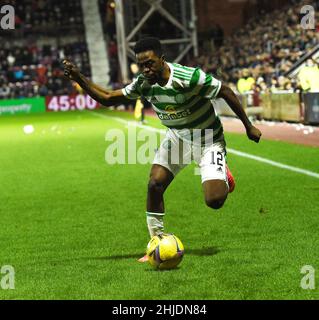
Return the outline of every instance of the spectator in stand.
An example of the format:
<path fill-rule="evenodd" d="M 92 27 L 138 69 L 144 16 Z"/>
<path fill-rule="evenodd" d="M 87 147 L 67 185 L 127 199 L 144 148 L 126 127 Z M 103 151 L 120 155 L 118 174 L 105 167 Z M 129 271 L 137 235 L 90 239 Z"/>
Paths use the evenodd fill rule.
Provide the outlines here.
<path fill-rule="evenodd" d="M 14 74 L 15 82 L 23 80 L 24 74 L 23 70 L 19 67 L 14 67 Z"/>
<path fill-rule="evenodd" d="M 15 58 L 12 54 L 11 51 L 7 57 L 7 61 L 9 66 L 13 66 L 15 62 L 16 59 Z"/>
<path fill-rule="evenodd" d="M 254 78 L 249 75 L 249 71 L 248 69 L 244 69 L 242 72 L 242 77 L 238 80 L 237 84 L 237 88 L 239 93 L 243 94 L 252 90 L 255 83 L 255 82 Z"/>
<path fill-rule="evenodd" d="M 302 90 L 308 92 L 319 92 L 319 71 L 318 64 L 314 61 L 312 59 L 308 59 L 305 66 L 300 70 L 298 76 Z"/>
<path fill-rule="evenodd" d="M 47 86 L 44 84 L 40 85 L 40 86 L 38 90 L 38 94 L 41 96 L 47 96 L 49 93 Z"/>
<path fill-rule="evenodd" d="M 4 83 L 1 87 L 0 85 L 0 99 L 7 99 L 10 95 L 10 87 L 5 85 Z"/>

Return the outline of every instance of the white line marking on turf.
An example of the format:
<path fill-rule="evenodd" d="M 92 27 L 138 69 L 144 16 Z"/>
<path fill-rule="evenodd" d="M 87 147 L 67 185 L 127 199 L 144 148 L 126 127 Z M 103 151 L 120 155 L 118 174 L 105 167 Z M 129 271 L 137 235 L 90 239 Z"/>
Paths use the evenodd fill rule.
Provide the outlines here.
<path fill-rule="evenodd" d="M 227 152 L 230 153 L 234 154 L 238 156 L 250 159 L 268 164 L 279 168 L 288 170 L 294 172 L 300 173 L 306 175 L 319 179 L 319 173 L 318 173 L 311 171 L 288 165 L 261 157 L 257 156 L 247 153 L 236 150 L 235 149 L 227 148 Z M 138 123 L 134 121 L 129 121 L 119 118 L 120 117 L 109 116 L 95 112 L 91 111 L 89 112 L 94 115 L 100 117 L 114 120 L 122 123 L 128 125 L 128 124 L 133 125 L 137 127 L 156 132 L 163 134 L 165 135 L 166 131 L 165 129 L 161 129 L 155 128 L 141 124 Z"/>
<path fill-rule="evenodd" d="M 163 134 L 167 133 L 165 129 L 161 129 L 155 128 L 145 125 L 139 123 L 135 121 L 131 121 L 125 120 L 121 118 L 113 116 L 110 116 L 102 114 L 92 111 L 87 111 L 94 115 L 102 118 L 111 119 L 117 121 L 126 125 L 130 125 L 145 129 L 151 131 Z"/>
<path fill-rule="evenodd" d="M 227 148 L 227 152 L 230 153 L 243 157 L 255 160 L 261 162 L 266 163 L 273 166 L 288 170 L 295 172 L 301 173 L 312 177 L 319 178 L 319 173 L 314 172 L 296 167 L 288 165 L 287 165 L 274 161 L 268 159 L 253 155 L 233 149 Z"/>

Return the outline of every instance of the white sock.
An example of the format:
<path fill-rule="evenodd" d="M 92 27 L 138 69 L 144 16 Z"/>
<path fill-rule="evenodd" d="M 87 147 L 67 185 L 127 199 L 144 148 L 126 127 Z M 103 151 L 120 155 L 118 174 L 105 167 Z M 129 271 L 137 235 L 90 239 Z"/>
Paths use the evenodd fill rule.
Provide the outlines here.
<path fill-rule="evenodd" d="M 164 230 L 163 220 L 165 213 L 160 213 L 146 212 L 147 216 L 147 223 L 150 236 L 151 237 L 155 236 L 156 235 L 162 234 Z"/>

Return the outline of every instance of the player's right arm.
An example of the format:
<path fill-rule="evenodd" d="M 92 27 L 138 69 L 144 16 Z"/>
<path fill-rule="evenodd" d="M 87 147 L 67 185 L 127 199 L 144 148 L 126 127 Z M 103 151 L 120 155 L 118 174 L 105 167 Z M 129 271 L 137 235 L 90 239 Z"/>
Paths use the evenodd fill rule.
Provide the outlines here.
<path fill-rule="evenodd" d="M 107 90 L 87 79 L 78 69 L 74 64 L 67 60 L 63 60 L 64 71 L 64 75 L 71 80 L 75 81 L 95 100 L 101 104 L 105 106 L 110 106 L 127 102 L 128 100 L 121 89 L 117 90 Z"/>

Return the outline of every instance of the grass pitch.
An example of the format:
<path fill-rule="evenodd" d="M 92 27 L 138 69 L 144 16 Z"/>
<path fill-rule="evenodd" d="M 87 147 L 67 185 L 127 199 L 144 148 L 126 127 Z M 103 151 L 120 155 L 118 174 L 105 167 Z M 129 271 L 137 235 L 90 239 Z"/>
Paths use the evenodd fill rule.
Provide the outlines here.
<path fill-rule="evenodd" d="M 0 290 L 0 299 L 319 299 L 319 277 L 316 278 L 316 290 L 304 290 L 299 286 L 303 275 L 299 272 L 304 265 L 310 265 L 319 270 L 318 241 L 319 217 L 319 179 L 229 154 L 228 162 L 237 182 L 235 192 L 231 194 L 222 210 L 214 211 L 205 206 L 199 176 L 194 175 L 194 165 L 190 165 L 180 173 L 165 194 L 166 208 L 165 224 L 167 232 L 174 232 L 182 241 L 185 247 L 185 257 L 178 269 L 164 272 L 153 271 L 148 264 L 136 263 L 137 258 L 143 255 L 148 239 L 145 212 L 146 192 L 150 165 L 110 165 L 105 162 L 105 151 L 108 145 L 105 139 L 106 130 L 114 128 L 126 130 L 124 124 L 107 116 L 115 116 L 132 120 L 132 115 L 118 112 L 102 111 L 98 113 L 77 112 L 6 117 L 0 118 L 0 193 L 1 233 L 0 266 L 11 265 L 15 268 L 15 290 Z M 319 172 L 319 149 L 263 140 L 258 145 L 239 134 L 226 134 L 228 147 L 315 172 Z M 28 135 L 23 132 L 23 126 L 33 124 L 35 132 Z M 157 119 L 148 118 L 150 126 L 162 128 Z"/>

